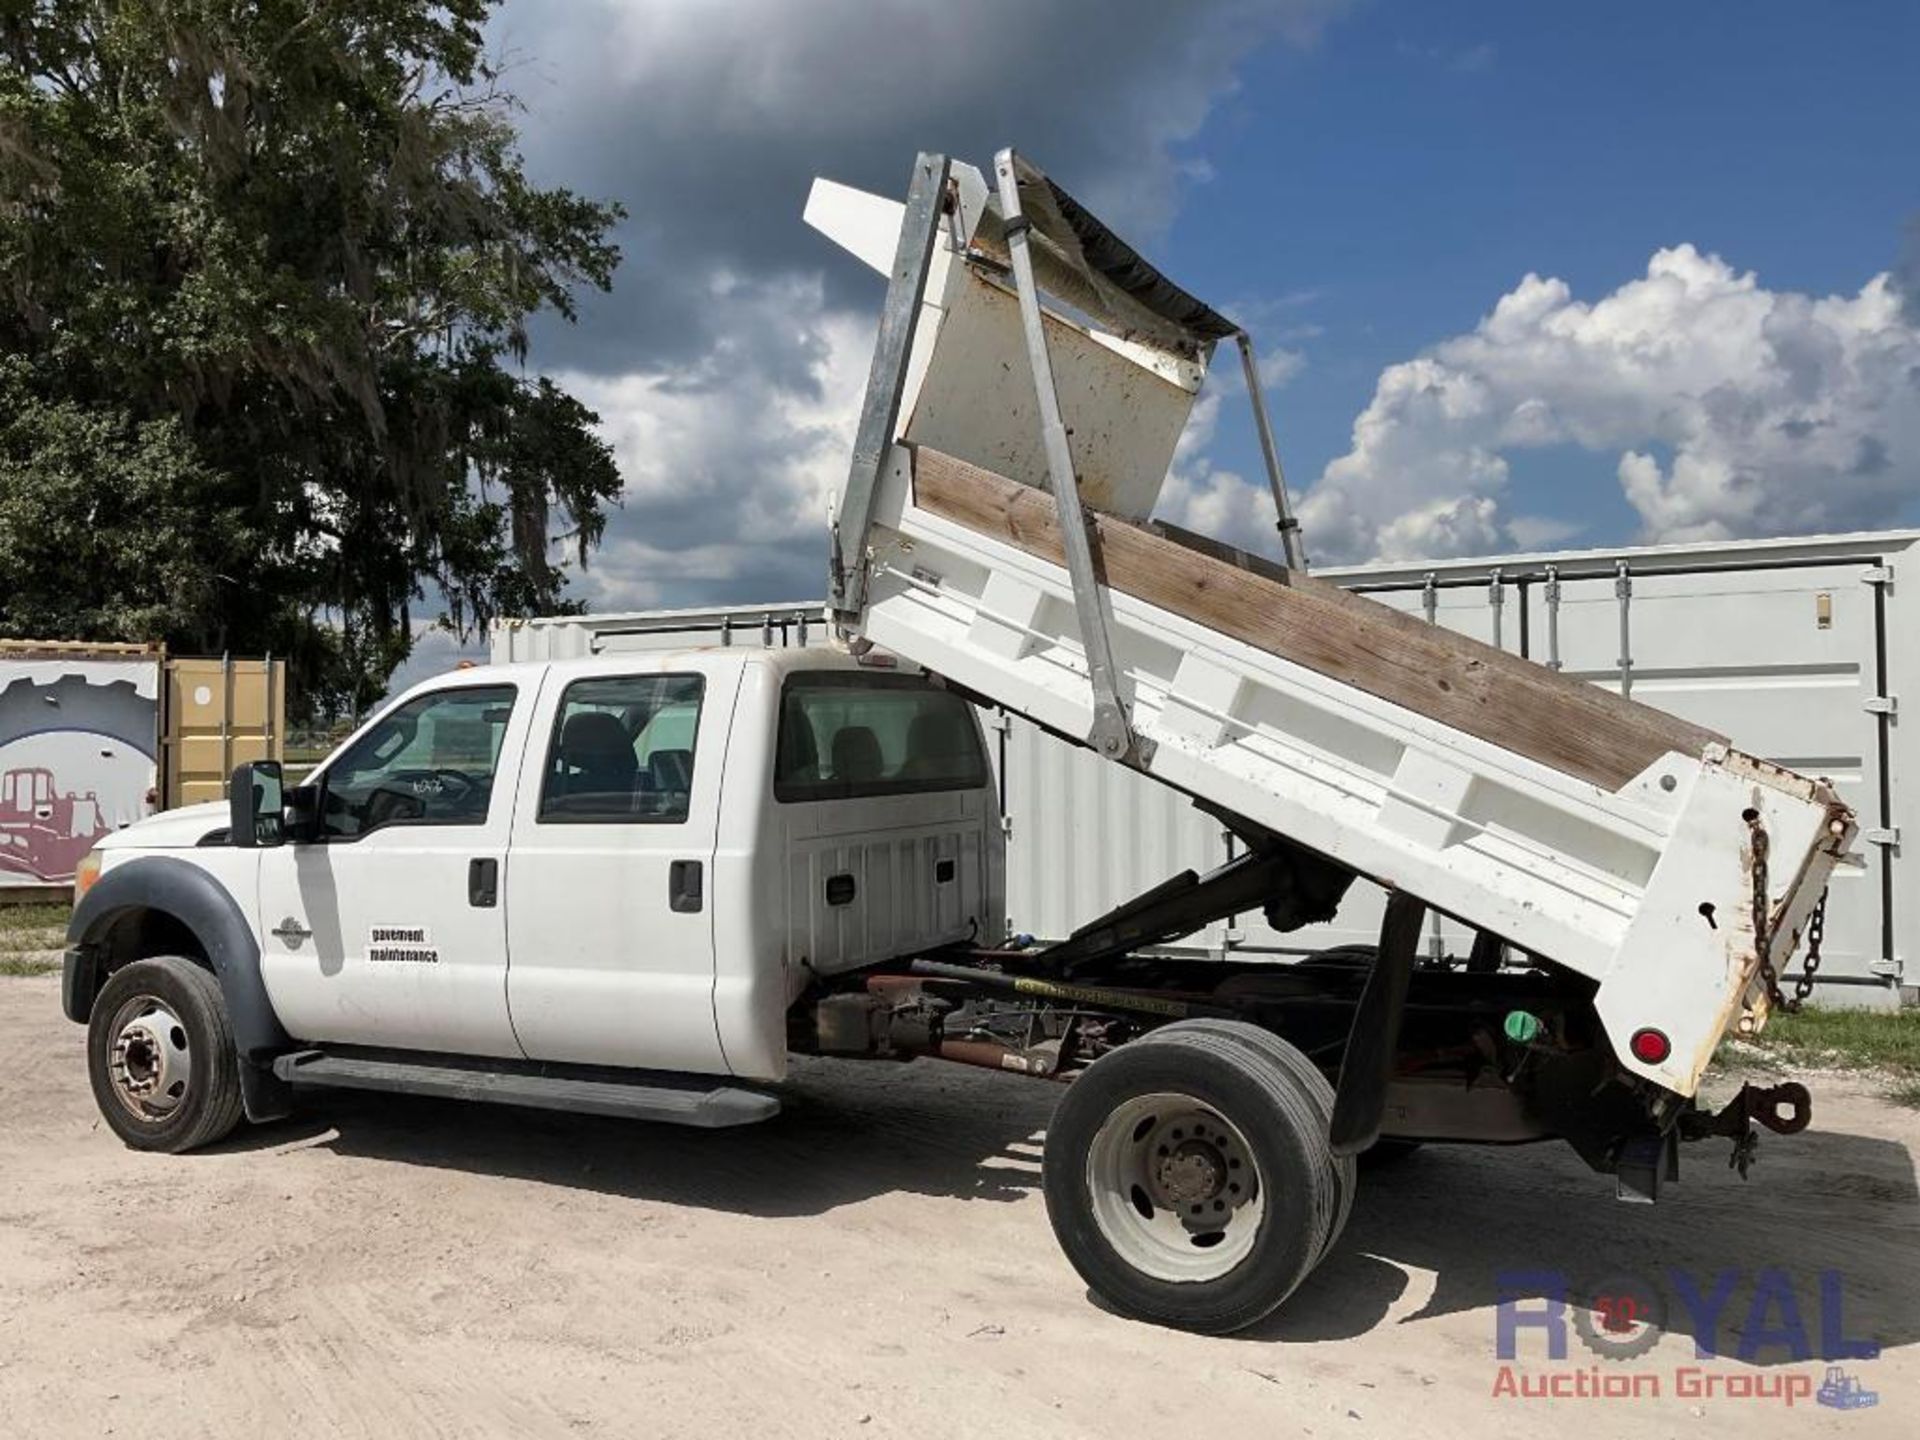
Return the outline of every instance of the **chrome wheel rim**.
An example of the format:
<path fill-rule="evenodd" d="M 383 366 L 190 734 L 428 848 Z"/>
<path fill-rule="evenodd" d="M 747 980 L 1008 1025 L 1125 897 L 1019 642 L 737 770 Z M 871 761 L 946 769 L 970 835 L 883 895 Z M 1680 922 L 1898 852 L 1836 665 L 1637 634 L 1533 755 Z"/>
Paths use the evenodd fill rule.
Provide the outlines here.
<path fill-rule="evenodd" d="M 1165 1282 L 1194 1283 L 1215 1280 L 1233 1271 L 1251 1252 L 1267 1210 L 1256 1158 L 1239 1129 L 1204 1102 L 1180 1093 L 1155 1093 L 1123 1101 L 1104 1121 L 1089 1147 L 1086 1176 L 1095 1224 L 1118 1257 L 1137 1271 Z"/>
<path fill-rule="evenodd" d="M 192 1060 L 187 1032 L 178 1017 L 153 995 L 138 995 L 125 1002 L 115 1014 L 108 1063 L 110 1085 L 117 1100 L 135 1118 L 152 1124 L 166 1118 L 184 1102 L 191 1088 Z"/>

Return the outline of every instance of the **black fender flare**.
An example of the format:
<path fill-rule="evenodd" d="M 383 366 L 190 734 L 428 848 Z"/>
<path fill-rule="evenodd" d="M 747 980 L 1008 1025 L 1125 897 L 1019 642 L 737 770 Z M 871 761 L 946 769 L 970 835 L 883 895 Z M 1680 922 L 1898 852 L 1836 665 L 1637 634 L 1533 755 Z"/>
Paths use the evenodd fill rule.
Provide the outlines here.
<path fill-rule="evenodd" d="M 141 856 L 106 870 L 75 907 L 68 926 L 69 955 L 62 1003 L 71 1021 L 86 1023 L 102 977 L 103 945 L 112 926 L 131 911 L 148 910 L 170 915 L 194 934 L 207 957 L 220 987 L 241 1058 L 257 1064 L 295 1045 L 271 1007 L 261 971 L 261 954 L 251 926 L 230 892 L 209 872 L 185 860 L 166 856 Z"/>

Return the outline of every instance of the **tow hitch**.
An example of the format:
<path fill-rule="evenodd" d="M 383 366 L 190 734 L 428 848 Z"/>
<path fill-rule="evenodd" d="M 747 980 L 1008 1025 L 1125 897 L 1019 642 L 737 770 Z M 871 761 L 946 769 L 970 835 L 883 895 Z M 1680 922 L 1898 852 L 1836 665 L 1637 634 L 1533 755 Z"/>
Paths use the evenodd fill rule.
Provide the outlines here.
<path fill-rule="evenodd" d="M 1811 1096 L 1806 1087 L 1793 1081 L 1766 1087 L 1743 1084 L 1739 1092 L 1717 1113 L 1710 1115 L 1690 1110 L 1680 1116 L 1679 1130 L 1682 1140 L 1693 1141 L 1722 1135 L 1734 1141 L 1729 1163 L 1745 1179 L 1759 1147 L 1754 1122 L 1777 1134 L 1790 1135 L 1803 1131 L 1811 1120 Z"/>

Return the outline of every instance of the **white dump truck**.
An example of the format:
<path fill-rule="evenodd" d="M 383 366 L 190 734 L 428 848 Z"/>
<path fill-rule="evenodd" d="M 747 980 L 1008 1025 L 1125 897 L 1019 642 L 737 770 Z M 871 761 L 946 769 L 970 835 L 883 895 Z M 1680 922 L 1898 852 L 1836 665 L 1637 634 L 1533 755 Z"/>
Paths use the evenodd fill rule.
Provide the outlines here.
<path fill-rule="evenodd" d="M 355 1086 L 717 1127 L 773 1118 L 793 1052 L 877 1063 L 936 1057 L 1063 1085 L 1043 1160 L 1047 1209 L 1064 1252 L 1096 1292 L 1128 1314 L 1205 1332 L 1232 1332 L 1273 1311 L 1337 1241 L 1356 1190 L 1356 1159 L 1422 1144 L 1564 1140 L 1629 1198 L 1652 1199 L 1686 1141 L 1724 1136 L 1744 1174 L 1758 1124 L 1789 1133 L 1808 1122 L 1804 1089 L 1747 1089 L 1710 1115 L 1693 1098 L 1720 1038 L 1764 1025 L 1789 954 L 1816 970 L 1824 888 L 1856 829 L 1829 786 L 1754 759 L 1720 736 L 1315 581 L 1306 572 L 1245 332 L 1162 276 L 1045 175 L 1006 151 L 992 173 L 923 154 L 904 204 L 821 182 L 807 218 L 889 277 L 868 392 L 832 535 L 832 648 L 651 650 L 465 669 L 417 686 L 374 717 L 297 788 L 266 762 L 235 771 L 231 803 L 166 813 L 109 837 L 82 867 L 62 990 L 68 1017 L 89 1026 L 89 1070 L 102 1115 L 130 1146 L 181 1152 L 288 1111 L 297 1088 Z M 1212 874 L 1180 873 L 1052 944 L 1005 934 L 1001 829 L 977 705 L 1001 707 L 1184 793 L 1240 838 L 1239 854 Z M 1221 341 L 1238 348 L 1269 467 L 1285 566 L 1149 520 L 1190 407 Z M 1259 911 L 1283 930 L 1330 918 L 1359 875 L 1390 893 L 1377 942 L 1283 964 L 1167 956 L 1161 947 L 1226 915 Z M 1429 908 L 1479 937 L 1458 961 L 1417 954 Z"/>

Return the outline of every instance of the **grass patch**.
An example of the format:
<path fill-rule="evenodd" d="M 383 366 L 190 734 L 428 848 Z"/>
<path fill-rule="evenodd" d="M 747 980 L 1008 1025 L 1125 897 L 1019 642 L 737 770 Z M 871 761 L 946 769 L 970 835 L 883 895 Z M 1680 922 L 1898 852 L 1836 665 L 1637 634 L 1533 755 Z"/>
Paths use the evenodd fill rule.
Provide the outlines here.
<path fill-rule="evenodd" d="M 0 904 L 0 948 L 6 948 L 7 936 L 24 931 L 64 930 L 71 912 L 71 906 L 63 902 L 50 903 Z"/>
<path fill-rule="evenodd" d="M 0 905 L 0 977 L 23 977 L 44 975 L 60 970 L 67 923 L 72 908 L 64 903 L 31 903 L 14 905 Z"/>
<path fill-rule="evenodd" d="M 1909 1108 L 1920 1109 L 1920 1081 L 1909 1080 L 1893 1088 L 1888 1094 L 1888 1098 L 1895 1103 Z"/>
<path fill-rule="evenodd" d="M 1810 1007 L 1796 1014 L 1775 1013 L 1760 1036 L 1723 1043 L 1718 1060 L 1730 1068 L 1750 1068 L 1759 1063 L 1776 1062 L 1805 1067 L 1873 1070 L 1902 1083 L 1906 1103 L 1920 1107 L 1920 1010 L 1877 1011 Z"/>

